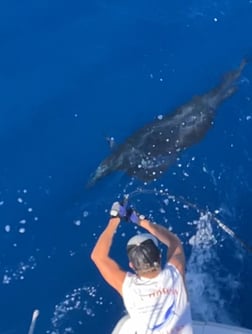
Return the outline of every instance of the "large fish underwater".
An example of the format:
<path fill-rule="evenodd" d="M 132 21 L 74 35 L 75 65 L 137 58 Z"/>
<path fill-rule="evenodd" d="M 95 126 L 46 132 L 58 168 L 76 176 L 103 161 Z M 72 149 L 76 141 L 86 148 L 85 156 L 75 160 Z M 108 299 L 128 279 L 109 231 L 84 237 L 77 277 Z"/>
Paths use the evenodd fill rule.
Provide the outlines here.
<path fill-rule="evenodd" d="M 238 87 L 236 82 L 247 62 L 244 58 L 237 69 L 227 72 L 219 85 L 203 95 L 193 97 L 192 100 L 176 109 L 175 111 L 158 118 L 142 127 L 130 136 L 121 144 L 116 147 L 107 158 L 102 161 L 88 182 L 87 187 L 92 186 L 100 179 L 115 171 L 123 171 L 129 175 L 145 182 L 149 182 L 159 178 L 176 160 L 182 151 L 202 140 L 212 125 L 216 114 L 216 110 L 220 105 L 224 101 L 230 97 L 237 91 Z"/>

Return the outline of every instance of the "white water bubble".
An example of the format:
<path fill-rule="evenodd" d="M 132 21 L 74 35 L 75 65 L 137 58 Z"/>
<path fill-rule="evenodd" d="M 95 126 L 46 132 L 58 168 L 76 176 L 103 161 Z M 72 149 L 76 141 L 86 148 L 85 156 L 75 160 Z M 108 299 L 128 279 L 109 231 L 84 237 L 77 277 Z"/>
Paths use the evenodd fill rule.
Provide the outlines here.
<path fill-rule="evenodd" d="M 210 217 L 208 213 L 204 215 L 201 215 L 200 219 L 198 221 L 194 221 L 194 224 L 198 226 L 197 227 L 196 234 L 192 236 L 189 240 L 189 244 L 192 246 L 210 247 L 214 244 L 218 242 L 217 241 L 214 236 L 210 218 Z"/>
<path fill-rule="evenodd" d="M 70 293 L 66 294 L 64 298 L 60 303 L 56 305 L 54 309 L 53 316 L 51 319 L 51 323 L 53 331 L 50 331 L 51 334 L 53 333 L 57 334 L 62 333 L 76 333 L 76 326 L 83 323 L 83 316 L 93 317 L 95 316 L 94 309 L 94 305 L 99 305 L 97 306 L 103 307 L 104 302 L 102 297 L 98 297 L 96 287 L 91 287 L 85 286 L 83 287 L 73 289 Z M 74 319 L 71 323 L 71 327 L 69 327 L 69 317 L 74 315 Z M 46 332 L 49 333 L 49 331 Z"/>
<path fill-rule="evenodd" d="M 71 250 L 70 249 L 69 254 L 71 257 L 72 257 L 76 255 L 76 252 L 75 252 Z"/>
<path fill-rule="evenodd" d="M 169 204 L 169 199 L 168 198 L 163 201 L 166 206 L 170 205 Z"/>
<path fill-rule="evenodd" d="M 3 284 L 9 284 L 13 281 L 22 280 L 24 280 L 25 276 L 24 274 L 29 270 L 31 270 L 35 269 L 36 265 L 35 257 L 31 256 L 25 262 L 23 261 L 18 264 L 15 268 L 9 267 L 5 268 L 4 271 L 3 280 Z M 14 243 L 13 246 L 15 245 Z"/>
<path fill-rule="evenodd" d="M 6 225 L 5 227 L 5 231 L 8 232 L 12 231 L 11 230 L 11 226 L 10 225 Z"/>
<path fill-rule="evenodd" d="M 21 227 L 23 228 L 19 228 L 19 230 L 18 230 L 20 234 L 24 234 L 26 230 L 24 229 L 26 228 Z"/>
<path fill-rule="evenodd" d="M 89 216 L 89 212 L 88 211 L 84 211 L 83 214 L 84 219 L 85 218 Z"/>
<path fill-rule="evenodd" d="M 6 274 L 3 276 L 2 283 L 5 284 L 9 284 L 11 281 L 11 277 Z"/>
<path fill-rule="evenodd" d="M 202 168 L 203 172 L 207 173 L 208 172 L 206 167 L 204 165 Z"/>
<path fill-rule="evenodd" d="M 76 220 L 72 223 L 74 223 L 74 225 L 79 226 L 81 225 L 81 221 L 80 220 Z"/>

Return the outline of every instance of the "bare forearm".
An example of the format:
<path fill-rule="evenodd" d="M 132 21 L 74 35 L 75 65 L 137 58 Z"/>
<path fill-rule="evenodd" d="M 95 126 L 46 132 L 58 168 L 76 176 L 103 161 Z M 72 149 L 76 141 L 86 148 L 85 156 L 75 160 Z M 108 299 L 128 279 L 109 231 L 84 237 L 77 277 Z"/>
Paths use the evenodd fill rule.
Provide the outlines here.
<path fill-rule="evenodd" d="M 150 220 L 145 219 L 141 221 L 140 222 L 140 226 L 144 228 L 149 232 L 154 235 L 158 239 L 168 247 L 180 245 L 180 239 L 173 233 L 163 226 L 158 224 L 154 224 L 149 221 Z"/>
<path fill-rule="evenodd" d="M 108 257 L 112 242 L 114 234 L 120 222 L 120 218 L 111 218 L 107 226 L 100 236 L 92 252 L 91 257 L 94 262 L 96 259 L 100 259 L 104 257 Z"/>

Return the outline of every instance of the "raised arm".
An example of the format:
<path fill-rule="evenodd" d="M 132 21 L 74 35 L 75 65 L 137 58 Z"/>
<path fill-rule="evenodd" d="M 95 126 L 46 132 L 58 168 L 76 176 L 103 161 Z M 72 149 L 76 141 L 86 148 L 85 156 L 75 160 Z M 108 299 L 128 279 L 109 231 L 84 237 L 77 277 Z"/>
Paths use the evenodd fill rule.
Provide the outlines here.
<path fill-rule="evenodd" d="M 152 234 L 163 243 L 168 247 L 167 257 L 167 261 L 175 266 L 184 277 L 185 271 L 185 257 L 183 249 L 183 247 L 179 238 L 173 233 L 163 226 L 159 224 L 153 223 L 146 219 L 142 219 L 144 220 L 139 220 L 138 224 Z"/>
<path fill-rule="evenodd" d="M 110 213 L 111 217 L 106 227 L 100 236 L 95 245 L 91 254 L 91 258 L 97 267 L 103 277 L 107 282 L 109 284 L 121 294 L 122 294 L 122 287 L 126 274 L 119 266 L 117 262 L 110 257 L 110 251 L 114 235 L 116 231 L 121 219 L 120 217 L 124 217 L 126 213 L 126 207 L 118 202 L 114 202 L 111 208 Z"/>

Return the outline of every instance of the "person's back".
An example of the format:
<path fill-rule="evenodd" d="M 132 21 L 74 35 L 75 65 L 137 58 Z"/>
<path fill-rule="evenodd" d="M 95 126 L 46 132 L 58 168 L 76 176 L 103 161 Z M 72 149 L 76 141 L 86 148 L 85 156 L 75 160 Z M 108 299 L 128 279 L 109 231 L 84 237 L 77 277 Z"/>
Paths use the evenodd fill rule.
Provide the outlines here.
<path fill-rule="evenodd" d="M 102 233 L 93 250 L 91 257 L 100 271 L 105 280 L 114 288 L 119 292 L 123 299 L 127 311 L 134 325 L 135 334 L 193 334 L 190 306 L 188 299 L 185 283 L 185 258 L 182 245 L 178 237 L 162 225 L 152 223 L 143 216 L 139 215 L 115 202 L 112 207 L 111 211 L 111 218 L 108 225 Z M 122 270 L 119 266 L 109 255 L 113 237 L 120 222 L 120 218 L 125 218 L 126 220 L 137 224 L 149 232 L 149 233 L 138 234 L 130 239 L 127 244 L 127 251 L 130 268 L 134 270 L 135 274 Z M 167 246 L 166 263 L 163 269 L 161 267 L 161 253 L 159 248 L 157 239 Z"/>
<path fill-rule="evenodd" d="M 156 277 L 150 278 L 140 277 L 137 275 L 128 272 L 123 283 L 122 295 L 124 303 L 136 330 L 137 334 L 146 334 L 155 333 L 162 334 L 175 333 L 192 334 L 191 323 L 191 313 L 183 278 L 176 268 L 172 265 L 167 263 L 164 268 Z"/>

